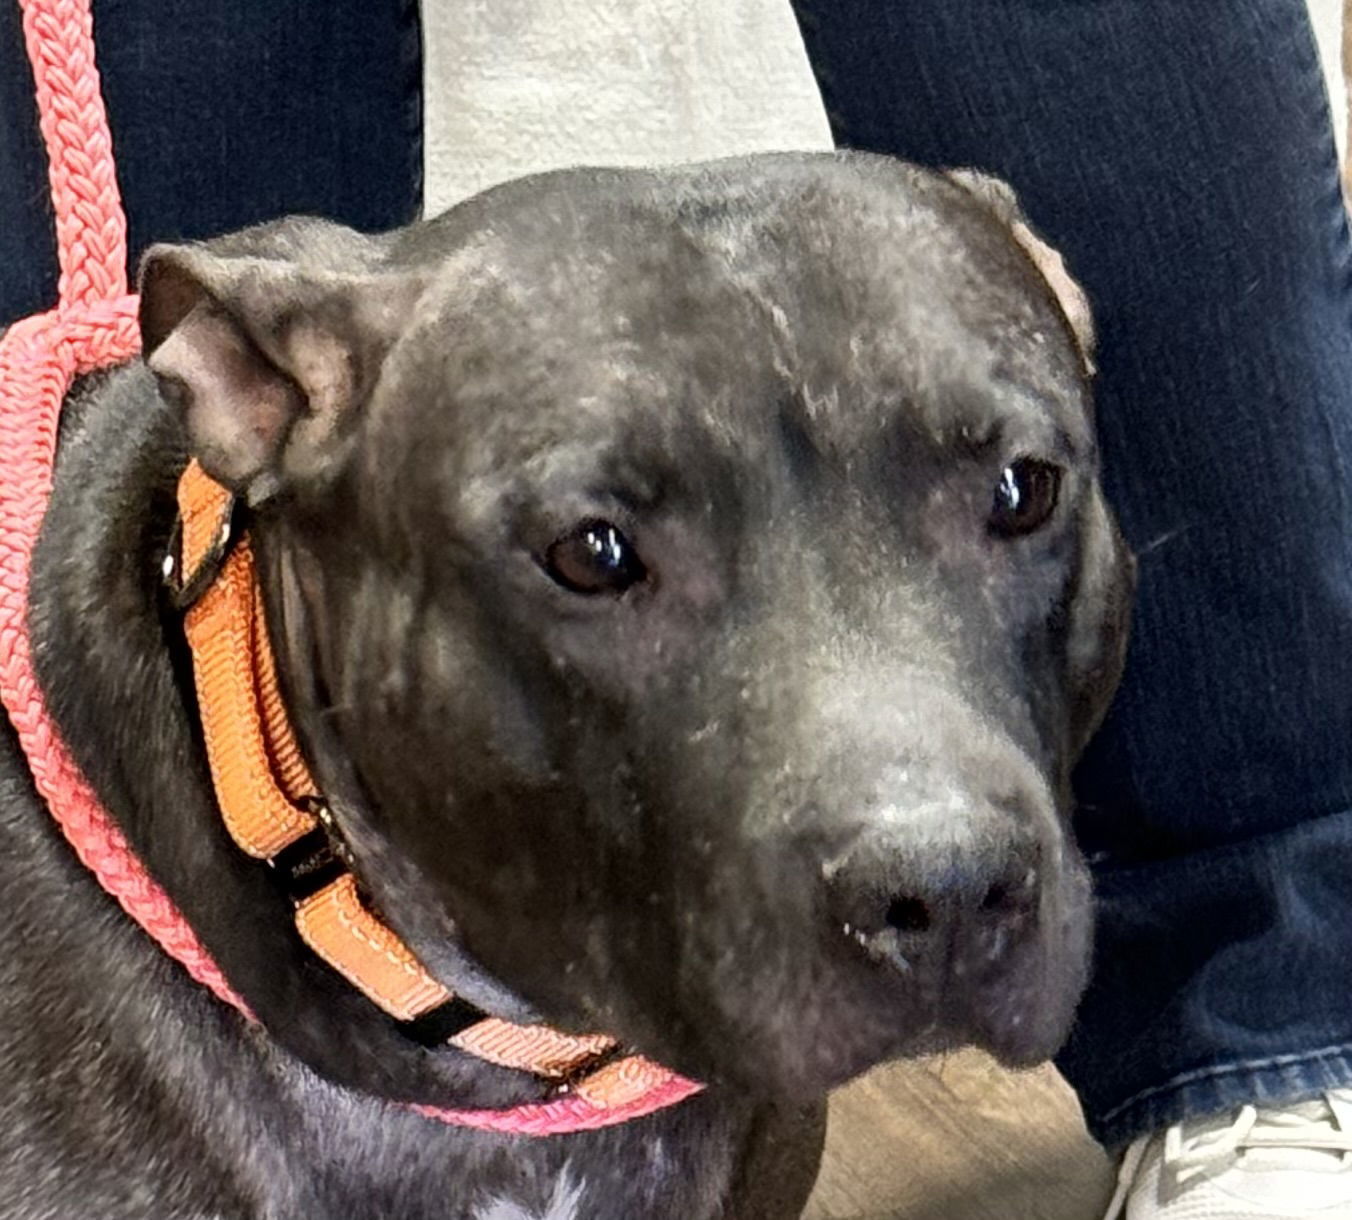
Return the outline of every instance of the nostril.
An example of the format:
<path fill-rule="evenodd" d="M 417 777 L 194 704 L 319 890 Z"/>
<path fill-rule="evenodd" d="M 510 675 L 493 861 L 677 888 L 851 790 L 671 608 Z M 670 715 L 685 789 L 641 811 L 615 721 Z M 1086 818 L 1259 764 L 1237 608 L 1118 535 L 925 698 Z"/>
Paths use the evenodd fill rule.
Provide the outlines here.
<path fill-rule="evenodd" d="M 1004 883 L 996 883 L 988 889 L 980 904 L 980 910 L 989 913 L 999 913 L 1010 909 L 1012 898 L 1009 888 Z"/>
<path fill-rule="evenodd" d="M 899 932 L 920 932 L 929 931 L 931 924 L 931 916 L 925 903 L 919 899 L 903 897 L 892 900 L 886 914 L 886 923 Z"/>
<path fill-rule="evenodd" d="M 982 914 L 997 916 L 1011 916 L 1026 912 L 1036 902 L 1036 873 L 1032 869 L 1019 882 L 997 881 L 988 888 L 979 905 L 979 909 Z"/>

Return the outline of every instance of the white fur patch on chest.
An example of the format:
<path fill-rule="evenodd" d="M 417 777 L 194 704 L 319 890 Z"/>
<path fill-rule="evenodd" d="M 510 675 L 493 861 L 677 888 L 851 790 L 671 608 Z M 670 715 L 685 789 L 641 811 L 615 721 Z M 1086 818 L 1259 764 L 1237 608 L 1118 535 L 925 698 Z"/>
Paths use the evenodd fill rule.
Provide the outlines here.
<path fill-rule="evenodd" d="M 528 1210 L 519 1204 L 500 1197 L 487 1205 L 486 1210 L 478 1211 L 475 1220 L 580 1220 L 581 1214 L 579 1208 L 583 1191 L 581 1185 L 573 1183 L 566 1172 L 560 1178 L 549 1202 L 543 1211 Z"/>

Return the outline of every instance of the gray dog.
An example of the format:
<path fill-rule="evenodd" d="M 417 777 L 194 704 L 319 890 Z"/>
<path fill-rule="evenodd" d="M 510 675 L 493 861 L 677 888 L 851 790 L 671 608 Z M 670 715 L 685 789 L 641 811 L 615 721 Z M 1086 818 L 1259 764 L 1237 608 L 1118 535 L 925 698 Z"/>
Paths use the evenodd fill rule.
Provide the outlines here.
<path fill-rule="evenodd" d="M 1069 770 L 1116 685 L 1132 569 L 1100 494 L 1087 383 L 1090 337 L 1082 299 L 997 182 L 860 155 L 775 155 L 660 172 L 581 170 L 534 177 L 487 192 L 435 220 L 375 238 L 315 220 L 289 219 L 198 246 L 154 249 L 142 272 L 145 363 L 86 381 L 67 405 L 55 492 L 34 571 L 32 622 L 40 675 L 55 717 L 95 790 L 261 1022 L 253 1027 L 201 989 L 138 930 L 76 862 L 37 799 L 7 726 L 0 747 L 4 894 L 0 1215 L 27 1219 L 786 1220 L 800 1213 L 818 1164 L 826 1091 L 881 1060 L 972 1042 L 1017 1065 L 1047 1057 L 1065 1034 L 1087 969 L 1088 882 L 1065 830 Z M 288 706 L 367 894 L 437 978 L 476 1005 L 510 1019 L 608 1033 L 708 1086 L 680 1105 L 610 1130 L 530 1140 L 451 1128 L 386 1100 L 496 1108 L 541 1098 L 539 1079 L 415 1041 L 301 944 L 274 873 L 226 838 L 207 771 L 180 621 L 161 587 L 178 475 L 189 452 L 246 502 Z"/>

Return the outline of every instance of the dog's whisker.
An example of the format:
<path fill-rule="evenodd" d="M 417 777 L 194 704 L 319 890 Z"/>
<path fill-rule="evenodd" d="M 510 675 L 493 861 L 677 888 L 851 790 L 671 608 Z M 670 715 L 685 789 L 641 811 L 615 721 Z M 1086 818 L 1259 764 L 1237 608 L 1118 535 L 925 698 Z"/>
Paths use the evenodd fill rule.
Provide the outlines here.
<path fill-rule="evenodd" d="M 1180 536 L 1193 528 L 1190 524 L 1176 527 L 1161 534 L 1137 549 L 1135 553 L 1138 559 L 1144 558 L 1172 542 Z"/>

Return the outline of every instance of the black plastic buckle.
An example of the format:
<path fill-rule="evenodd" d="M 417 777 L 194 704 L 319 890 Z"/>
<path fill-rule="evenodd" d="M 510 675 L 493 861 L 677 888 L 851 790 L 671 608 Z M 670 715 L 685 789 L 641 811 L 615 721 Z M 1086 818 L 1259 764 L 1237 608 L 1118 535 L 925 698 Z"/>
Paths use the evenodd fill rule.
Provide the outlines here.
<path fill-rule="evenodd" d="M 635 1053 L 631 1048 L 617 1044 L 610 1048 L 587 1058 L 573 1068 L 558 1080 L 552 1082 L 547 1093 L 547 1099 L 551 1100 L 570 1095 L 580 1083 L 603 1068 Z"/>
<path fill-rule="evenodd" d="M 459 997 L 453 996 L 420 1016 L 400 1023 L 400 1029 L 407 1036 L 426 1048 L 434 1049 L 443 1045 L 456 1035 L 488 1018 L 488 1014 L 471 1003 Z"/>
<path fill-rule="evenodd" d="M 327 833 L 323 828 L 317 827 L 283 849 L 269 861 L 292 900 L 298 903 L 312 896 L 347 871 L 344 862 L 334 850 Z"/>
<path fill-rule="evenodd" d="M 399 1023 L 400 1030 L 412 1040 L 429 1049 L 435 1049 L 444 1045 L 457 1035 L 491 1017 L 486 1012 L 460 997 L 454 996 L 417 1018 Z M 560 1077 L 549 1081 L 544 1099 L 554 1100 L 571 1094 L 582 1081 L 608 1065 L 634 1053 L 628 1048 L 618 1044 L 585 1059 Z"/>
<path fill-rule="evenodd" d="M 355 862 L 338 829 L 330 807 L 321 797 L 303 798 L 301 805 L 318 822 L 317 826 L 283 849 L 268 861 L 292 899 L 298 903 L 311 896 L 345 873 L 355 873 Z"/>

